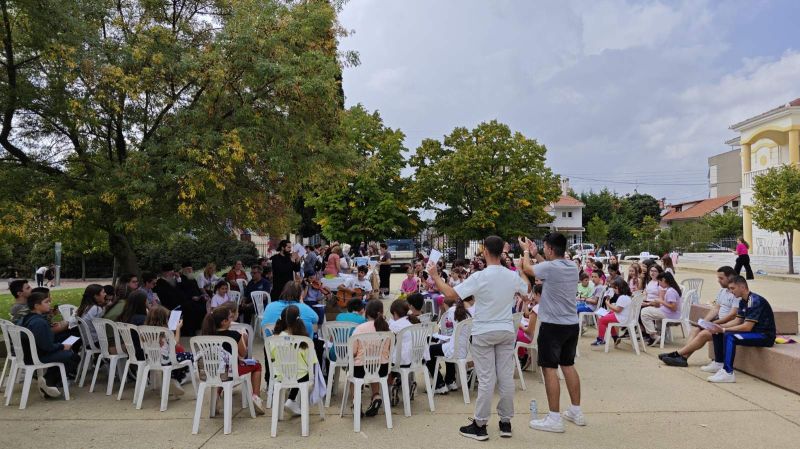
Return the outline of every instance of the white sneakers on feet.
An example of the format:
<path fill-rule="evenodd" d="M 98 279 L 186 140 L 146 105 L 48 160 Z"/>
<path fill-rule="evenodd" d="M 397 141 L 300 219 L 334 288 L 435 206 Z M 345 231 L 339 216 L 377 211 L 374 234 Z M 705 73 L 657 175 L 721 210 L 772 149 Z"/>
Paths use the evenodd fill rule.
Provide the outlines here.
<path fill-rule="evenodd" d="M 707 378 L 708 381 L 714 383 L 735 383 L 735 373 L 728 373 L 722 368 L 713 375 Z"/>
<path fill-rule="evenodd" d="M 265 413 L 265 409 L 261 400 L 260 396 L 254 394 L 254 395 L 251 396 L 253 403 L 254 409 L 257 415 L 264 415 Z"/>
<path fill-rule="evenodd" d="M 448 387 L 445 385 L 442 386 L 434 390 L 435 394 L 444 395 L 442 394 L 447 394 L 449 391 Z"/>
<path fill-rule="evenodd" d="M 579 426 L 586 426 L 586 420 L 584 415 L 581 411 L 575 412 L 569 409 L 562 413 L 562 417 L 567 420 Z"/>
<path fill-rule="evenodd" d="M 49 398 L 57 398 L 61 396 L 61 392 L 57 387 L 49 386 L 46 383 L 44 377 L 40 375 L 38 379 L 38 386 L 43 396 Z"/>
<path fill-rule="evenodd" d="M 293 413 L 296 415 L 301 415 L 301 407 L 299 403 L 293 400 L 289 399 L 288 398 L 284 404 L 284 406 L 287 408 Z"/>
<path fill-rule="evenodd" d="M 449 391 L 455 391 L 459 389 L 458 383 L 454 382 L 449 384 L 448 383 L 447 387 Z"/>
<path fill-rule="evenodd" d="M 565 432 L 563 421 L 559 416 L 559 418 L 555 418 L 548 414 L 545 418 L 532 420 L 529 422 L 529 426 L 533 429 L 538 430 L 559 433 Z"/>
<path fill-rule="evenodd" d="M 723 363 L 720 363 L 715 361 L 711 361 L 710 363 L 700 368 L 703 372 L 711 373 L 715 373 L 719 371 L 719 370 L 723 368 Z"/>

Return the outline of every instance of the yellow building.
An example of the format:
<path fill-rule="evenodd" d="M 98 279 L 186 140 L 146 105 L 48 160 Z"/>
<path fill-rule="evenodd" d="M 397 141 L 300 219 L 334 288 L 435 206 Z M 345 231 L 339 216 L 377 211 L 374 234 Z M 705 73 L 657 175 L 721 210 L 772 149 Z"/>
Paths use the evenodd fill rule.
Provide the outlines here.
<path fill-rule="evenodd" d="M 753 223 L 751 215 L 746 206 L 752 205 L 752 188 L 755 177 L 765 174 L 768 169 L 785 164 L 800 164 L 800 97 L 786 104 L 733 125 L 729 128 L 738 133 L 740 136 L 725 143 L 740 148 L 742 173 L 741 203 L 744 208 L 743 215 L 743 236 L 751 245 L 751 254 L 763 256 L 787 256 L 788 250 L 785 237 L 778 234 L 765 231 Z M 795 256 L 800 254 L 800 233 L 795 232 L 793 248 Z"/>

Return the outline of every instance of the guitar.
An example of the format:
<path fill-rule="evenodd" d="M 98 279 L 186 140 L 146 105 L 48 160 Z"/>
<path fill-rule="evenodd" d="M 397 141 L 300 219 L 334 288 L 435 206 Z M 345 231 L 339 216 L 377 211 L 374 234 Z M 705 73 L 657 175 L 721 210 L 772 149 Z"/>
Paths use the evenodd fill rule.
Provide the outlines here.
<path fill-rule="evenodd" d="M 345 308 L 347 304 L 351 299 L 358 298 L 360 299 L 363 298 L 364 293 L 363 289 L 357 288 L 351 290 L 341 287 L 337 291 L 336 295 L 337 299 L 337 305 L 341 308 Z"/>

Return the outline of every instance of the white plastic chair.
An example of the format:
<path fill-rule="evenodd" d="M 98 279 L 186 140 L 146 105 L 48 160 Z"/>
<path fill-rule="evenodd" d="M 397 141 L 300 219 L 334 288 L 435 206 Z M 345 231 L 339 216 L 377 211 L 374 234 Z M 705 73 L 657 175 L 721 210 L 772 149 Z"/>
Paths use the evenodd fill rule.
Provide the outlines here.
<path fill-rule="evenodd" d="M 3 386 L 3 380 L 5 379 L 7 370 L 10 368 L 11 371 L 15 370 L 16 358 L 13 354 L 12 343 L 7 331 L 6 328 L 14 325 L 10 320 L 0 319 L 0 330 L 3 334 L 3 338 L 6 349 L 6 355 L 2 373 L 0 376 L 0 388 L 8 388 L 12 385 Z"/>
<path fill-rule="evenodd" d="M 193 421 L 192 433 L 196 435 L 199 431 L 200 416 L 206 389 L 211 388 L 211 400 L 209 417 L 213 417 L 216 412 L 216 387 L 222 388 L 224 404 L 224 434 L 230 434 L 232 422 L 232 403 L 233 387 L 241 385 L 241 393 L 248 403 L 251 417 L 255 419 L 256 417 L 252 399 L 252 385 L 250 375 L 240 376 L 238 372 L 238 366 L 237 357 L 225 350 L 223 345 L 227 344 L 235 352 L 238 344 L 230 337 L 220 336 L 200 336 L 190 338 L 190 346 L 195 358 L 195 368 L 202 360 L 204 376 L 200 376 L 199 386 L 197 390 L 196 405 Z"/>
<path fill-rule="evenodd" d="M 197 391 L 193 361 L 189 360 L 178 362 L 176 358 L 176 343 L 174 335 L 168 328 L 157 326 L 139 326 L 137 329 L 142 349 L 145 357 L 146 363 L 137 375 L 137 383 L 141 382 L 136 399 L 136 409 L 141 409 L 146 383 L 152 371 L 161 373 L 161 400 L 160 411 L 167 411 L 171 375 L 174 370 L 188 367 L 190 376 L 194 390 Z M 162 362 L 162 355 L 161 344 L 162 338 L 166 342 L 169 352 L 169 364 L 165 365 Z"/>
<path fill-rule="evenodd" d="M 429 348 L 432 334 L 434 329 L 435 323 L 428 322 L 413 325 L 403 329 L 396 334 L 395 354 L 394 361 L 391 371 L 400 374 L 401 384 L 403 396 L 404 414 L 407 418 L 411 416 L 410 381 L 410 374 L 421 371 L 424 376 L 430 411 L 435 412 L 434 399 L 434 393 L 430 378 L 425 364 L 423 359 Z M 402 354 L 405 348 L 406 338 L 410 333 L 411 347 L 410 352 L 411 356 L 410 365 L 407 367 L 401 367 L 402 359 Z"/>
<path fill-rule="evenodd" d="M 621 329 L 626 328 L 632 344 L 637 355 L 641 355 L 638 346 L 641 341 L 642 351 L 646 352 L 642 330 L 639 323 L 639 319 L 642 303 L 646 294 L 642 291 L 636 293 L 632 298 L 632 302 L 630 306 L 630 312 L 628 316 L 628 320 L 624 323 L 610 323 L 606 329 L 605 338 L 605 352 L 608 354 L 612 340 L 612 328 L 616 327 Z M 636 332 L 638 328 L 638 335 Z"/>
<path fill-rule="evenodd" d="M 241 300 L 241 293 L 233 290 L 229 290 L 228 295 L 229 298 L 231 302 L 235 302 L 237 309 L 239 308 Z"/>
<path fill-rule="evenodd" d="M 680 284 L 683 288 L 684 291 L 696 290 L 698 302 L 701 296 L 702 288 L 704 280 L 701 278 L 689 278 L 683 280 Z"/>
<path fill-rule="evenodd" d="M 319 365 L 314 352 L 314 344 L 309 337 L 284 335 L 270 337 L 266 341 L 269 356 L 271 360 L 271 375 L 274 380 L 272 395 L 272 403 L 276 405 L 272 407 L 271 428 L 271 436 L 276 438 L 279 417 L 283 414 L 284 402 L 282 392 L 292 388 L 299 388 L 301 415 L 301 436 L 309 436 L 309 412 L 310 406 L 309 397 L 315 376 L 315 367 Z M 305 352 L 308 380 L 300 381 L 299 370 L 302 352 Z M 319 413 L 323 420 L 325 419 L 323 401 L 319 400 Z"/>
<path fill-rule="evenodd" d="M 252 358 L 252 350 L 255 336 L 253 328 L 249 324 L 241 323 L 231 323 L 230 330 L 239 331 L 246 331 L 248 340 L 247 341 L 247 358 Z"/>
<path fill-rule="evenodd" d="M 354 401 L 354 432 L 360 432 L 361 426 L 361 399 L 364 384 L 379 383 L 381 388 L 381 394 L 386 420 L 387 428 L 392 429 L 392 421 L 388 383 L 388 375 L 382 378 L 379 371 L 382 363 L 389 363 L 384 358 L 384 354 L 391 354 L 395 337 L 392 332 L 377 332 L 352 335 L 349 340 L 348 369 L 348 376 L 346 380 L 343 399 L 341 404 L 340 417 L 343 415 L 349 399 L 349 392 L 350 384 L 353 383 Z M 364 378 L 358 378 L 354 377 L 355 357 L 354 347 L 363 348 L 361 360 L 364 371 Z"/>
<path fill-rule="evenodd" d="M 270 294 L 268 292 L 260 291 L 255 291 L 250 294 L 251 299 L 255 305 L 256 315 L 254 318 L 253 328 L 257 328 L 262 321 L 266 305 L 271 302 Z"/>
<path fill-rule="evenodd" d="M 62 317 L 62 321 L 69 322 L 72 318 L 77 310 L 77 306 L 70 304 L 62 304 L 58 306 L 59 313 Z"/>
<path fill-rule="evenodd" d="M 524 316 L 523 312 L 515 312 L 517 313 L 513 313 L 512 317 L 515 333 L 520 327 L 521 323 Z"/>
<path fill-rule="evenodd" d="M 691 305 L 698 295 L 697 290 L 687 290 L 681 299 L 680 310 L 680 318 L 676 319 L 670 319 L 666 318 L 661 321 L 661 331 L 660 348 L 663 350 L 669 326 L 679 325 L 681 329 L 684 338 L 690 333 L 690 326 L 689 317 L 691 309 Z"/>
<path fill-rule="evenodd" d="M 418 316 L 420 323 L 431 323 L 432 321 L 432 314 L 430 313 L 423 313 Z"/>
<path fill-rule="evenodd" d="M 328 360 L 327 367 L 328 374 L 327 383 L 327 392 L 324 406 L 329 407 L 334 390 L 338 382 L 338 376 L 340 371 L 348 367 L 349 359 L 349 348 L 348 341 L 357 323 L 340 321 L 332 321 L 323 323 L 321 330 L 322 338 L 326 345 L 324 353 L 324 358 Z M 336 360 L 330 360 L 330 354 L 328 344 L 333 348 Z"/>
<path fill-rule="evenodd" d="M 83 387 L 89 370 L 95 357 L 99 357 L 101 353 L 100 349 L 93 339 L 90 329 L 91 323 L 80 317 L 76 317 L 76 318 L 81 339 L 81 360 L 78 367 L 78 372 L 82 373 L 80 374 L 79 387 Z"/>
<path fill-rule="evenodd" d="M 58 367 L 60 371 L 65 400 L 69 400 L 69 387 L 64 364 L 58 362 L 42 363 L 39 358 L 33 334 L 29 329 L 20 326 L 12 325 L 6 325 L 4 330 L 9 338 L 10 337 L 15 354 L 23 354 L 26 352 L 20 335 L 25 334 L 27 338 L 28 349 L 31 356 L 31 364 L 26 363 L 23 356 L 18 356 L 17 360 L 9 374 L 9 380 L 7 385 L 5 406 L 9 406 L 13 394 L 14 386 L 18 372 L 22 371 L 24 376 L 24 380 L 22 388 L 19 409 L 23 411 L 26 407 L 34 372 L 39 370 L 39 376 L 44 376 L 43 370 L 52 367 Z"/>
<path fill-rule="evenodd" d="M 144 367 L 148 362 L 144 359 L 139 359 L 136 354 L 136 348 L 134 344 L 133 335 L 135 331 L 138 339 L 138 330 L 137 326 L 130 324 L 117 322 L 116 325 L 124 345 L 128 357 L 125 361 L 125 365 L 121 379 L 117 400 L 121 400 L 128 375 L 132 365 L 136 367 L 136 371 L 137 375 L 132 401 L 135 405 L 140 388 L 146 387 L 146 378 L 141 375 L 144 371 Z"/>
<path fill-rule="evenodd" d="M 454 345 L 455 350 L 452 358 L 448 358 L 441 356 L 436 358 L 436 367 L 434 371 L 433 385 L 437 384 L 440 366 L 443 363 L 455 363 L 457 367 L 458 380 L 462 390 L 463 398 L 465 404 L 470 404 L 469 388 L 466 367 L 467 363 L 472 361 L 469 339 L 471 335 L 473 318 L 470 318 L 456 323 L 453 333 Z M 466 348 L 463 354 L 459 352 Z"/>
<path fill-rule="evenodd" d="M 94 318 L 91 323 L 96 330 L 98 337 L 100 350 L 95 367 L 92 382 L 90 386 L 90 392 L 94 391 L 99 369 L 103 359 L 109 360 L 108 378 L 106 395 L 111 395 L 113 391 L 114 382 L 117 370 L 117 366 L 119 361 L 127 358 L 127 354 L 124 353 L 116 326 L 113 321 L 101 318 Z M 108 330 L 111 331 L 117 354 L 111 354 L 108 337 Z"/>
<path fill-rule="evenodd" d="M 433 299 L 434 298 L 426 297 L 424 299 L 423 306 L 420 312 L 433 314 L 435 310 L 435 303 Z"/>
<path fill-rule="evenodd" d="M 597 326 L 597 315 L 593 312 L 578 312 L 579 320 L 579 339 L 583 334 L 584 322 L 588 319 L 592 321 L 595 327 Z M 606 292 L 609 287 L 604 287 L 600 292 L 600 298 L 604 298 Z"/>
<path fill-rule="evenodd" d="M 517 341 L 515 344 L 514 353 L 514 358 L 520 382 L 521 389 L 524 391 L 527 389 L 523 375 L 523 368 L 520 362 L 518 354 L 520 349 L 524 349 L 527 350 L 529 359 L 530 361 L 529 366 L 534 366 L 534 372 L 538 369 L 535 361 L 538 356 L 538 345 L 537 341 L 540 328 L 541 321 L 537 320 L 534 330 L 534 334 L 531 343 L 525 343 L 521 341 Z M 539 369 L 542 380 L 544 382 L 543 372 Z"/>

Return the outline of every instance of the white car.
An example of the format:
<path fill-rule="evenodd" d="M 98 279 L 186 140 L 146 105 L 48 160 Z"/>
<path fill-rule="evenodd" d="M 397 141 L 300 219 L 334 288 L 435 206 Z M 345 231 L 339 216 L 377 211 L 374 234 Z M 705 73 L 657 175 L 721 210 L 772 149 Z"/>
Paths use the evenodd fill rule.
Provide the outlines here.
<path fill-rule="evenodd" d="M 588 243 L 577 243 L 579 244 L 574 244 L 569 247 L 568 250 L 571 253 L 580 256 L 587 255 L 591 252 L 595 252 L 595 248 L 594 244 Z"/>

